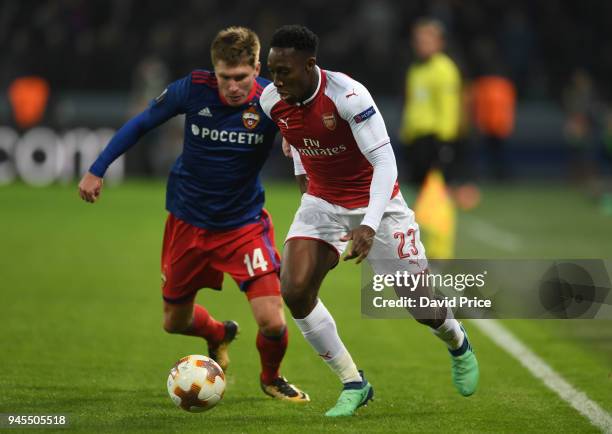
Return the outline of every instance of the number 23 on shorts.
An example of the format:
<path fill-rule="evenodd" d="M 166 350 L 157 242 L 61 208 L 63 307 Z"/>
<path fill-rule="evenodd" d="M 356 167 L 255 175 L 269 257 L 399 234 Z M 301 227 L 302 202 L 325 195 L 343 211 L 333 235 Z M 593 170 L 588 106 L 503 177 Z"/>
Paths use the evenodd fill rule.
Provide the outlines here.
<path fill-rule="evenodd" d="M 418 255 L 418 250 L 416 246 L 416 231 L 413 229 L 409 229 L 405 234 L 402 232 L 398 232 L 394 233 L 394 238 L 399 239 L 398 252 L 399 259 L 403 259 Z M 406 246 L 406 242 L 408 242 L 408 246 Z"/>

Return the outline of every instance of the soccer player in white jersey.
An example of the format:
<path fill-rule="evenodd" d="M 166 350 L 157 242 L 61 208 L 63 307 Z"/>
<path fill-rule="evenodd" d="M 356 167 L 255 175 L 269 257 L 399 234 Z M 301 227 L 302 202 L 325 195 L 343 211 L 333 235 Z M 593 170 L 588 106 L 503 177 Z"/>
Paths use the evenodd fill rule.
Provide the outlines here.
<path fill-rule="evenodd" d="M 406 204 L 399 190 L 395 158 L 383 119 L 368 90 L 360 83 L 341 73 L 323 70 L 316 65 L 317 36 L 305 27 L 292 25 L 279 28 L 272 37 L 268 67 L 274 82 L 264 89 L 260 101 L 263 110 L 279 127 L 283 136 L 292 146 L 295 169 L 303 193 L 302 200 L 286 239 L 281 272 L 281 288 L 283 297 L 304 337 L 337 375 L 343 384 L 343 390 L 335 406 L 327 412 L 326 416 L 349 416 L 373 397 L 373 390 L 363 373 L 359 371 L 339 336 L 333 317 L 318 297 L 319 288 L 328 271 L 334 267 L 351 240 L 345 259 L 368 260 L 376 273 L 393 273 L 398 270 L 413 273 L 426 273 L 427 262 L 413 213 Z M 476 390 L 479 376 L 478 364 L 463 328 L 445 307 L 434 307 L 424 311 L 410 310 L 417 321 L 432 328 L 433 333 L 446 344 L 451 355 L 453 384 L 463 396 L 469 396 Z M 431 295 L 430 288 L 419 287 L 411 296 Z"/>

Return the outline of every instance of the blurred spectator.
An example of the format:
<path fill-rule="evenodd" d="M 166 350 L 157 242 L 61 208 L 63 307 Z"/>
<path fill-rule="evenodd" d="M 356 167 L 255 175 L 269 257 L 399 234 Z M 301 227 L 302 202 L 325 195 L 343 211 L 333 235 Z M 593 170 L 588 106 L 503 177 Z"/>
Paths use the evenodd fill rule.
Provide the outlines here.
<path fill-rule="evenodd" d="M 169 82 L 171 78 L 167 67 L 163 61 L 156 57 L 149 57 L 140 61 L 133 78 L 133 82 L 131 96 L 131 109 L 130 117 L 135 115 L 144 110 L 151 100 L 159 95 Z"/>
<path fill-rule="evenodd" d="M 472 43 L 479 38 L 493 40 L 510 68 L 509 74 L 522 98 L 558 98 L 571 72 L 570 65 L 578 63 L 588 66 L 595 81 L 599 81 L 603 91 L 612 92 L 612 86 L 607 79 L 612 63 L 612 39 L 607 20 L 612 10 L 611 2 L 531 1 L 521 0 L 507 4 L 499 0 L 438 0 L 406 2 L 398 0 L 337 0 L 333 4 L 320 0 L 297 4 L 290 8 L 280 0 L 270 0 L 264 4 L 231 0 L 190 0 L 181 8 L 172 3 L 149 0 L 113 0 L 105 2 L 91 2 L 83 0 L 0 1 L 0 79 L 13 80 L 17 74 L 43 74 L 50 82 L 54 90 L 128 90 L 130 84 L 122 79 L 135 69 L 143 54 L 160 56 L 166 62 L 172 75 L 198 67 L 211 67 L 198 62 L 206 57 L 201 50 L 217 29 L 237 23 L 251 26 L 262 35 L 269 34 L 270 29 L 284 23 L 298 22 L 314 28 L 323 40 L 335 41 L 321 49 L 319 56 L 335 70 L 351 70 L 357 79 L 365 81 L 374 94 L 393 93 L 394 80 L 400 79 L 404 64 L 393 48 L 402 46 L 405 40 L 403 29 L 419 15 L 428 15 L 439 19 L 453 34 L 452 59 L 463 59 L 468 71 L 478 56 Z M 73 68 L 65 67 L 68 58 Z"/>
<path fill-rule="evenodd" d="M 145 173 L 161 176 L 165 176 L 181 151 L 182 144 L 183 122 L 183 116 L 176 116 L 164 124 L 148 134 L 141 140 L 145 145 L 131 151 L 141 153 L 141 158 L 129 160 L 134 163 L 139 162 L 144 165 L 136 169 Z M 131 117 L 143 111 L 154 98 L 161 94 L 167 85 L 180 77 L 171 77 L 168 69 L 164 62 L 156 57 L 147 57 L 140 62 L 133 77 L 132 86 L 130 112 L 127 116 Z"/>
<path fill-rule="evenodd" d="M 441 171 L 449 168 L 455 153 L 454 145 L 459 132 L 461 99 L 461 80 L 459 70 L 452 60 L 443 52 L 445 40 L 443 25 L 437 20 L 423 17 L 414 24 L 412 34 L 415 59 L 407 71 L 406 78 L 405 106 L 403 111 L 400 138 L 405 145 L 407 162 L 410 169 L 410 181 L 419 191 L 414 209 L 421 226 L 421 236 L 430 258 L 453 258 L 454 246 L 456 227 L 454 208 Z"/>
<path fill-rule="evenodd" d="M 353 40 L 357 36 L 363 39 L 357 43 L 363 51 L 363 55 L 369 60 L 363 67 L 370 67 L 368 76 L 376 76 L 379 65 L 383 64 L 393 57 L 395 33 L 396 24 L 399 17 L 395 14 L 392 6 L 388 0 L 380 0 L 370 3 L 362 3 L 360 9 L 357 13 L 357 18 L 358 28 L 369 29 L 376 29 L 376 38 L 367 32 L 354 34 L 354 26 L 351 32 Z"/>
<path fill-rule="evenodd" d="M 604 123 L 603 137 L 604 153 L 604 158 L 609 162 L 607 163 L 612 163 L 612 110 L 608 109 L 606 112 Z"/>
<path fill-rule="evenodd" d="M 602 141 L 603 143 L 603 148 L 604 158 L 607 164 L 608 174 L 608 178 L 604 185 L 601 200 L 602 211 L 607 215 L 612 215 L 612 184 L 609 171 L 612 166 L 612 110 L 608 109 L 604 120 L 603 137 Z"/>
<path fill-rule="evenodd" d="M 504 143 L 513 131 L 516 101 L 516 92 L 513 83 L 505 77 L 497 75 L 486 75 L 476 79 L 473 84 L 473 95 L 474 123 L 483 137 L 494 179 L 501 182 L 508 177 L 508 170 L 504 158 Z"/>
<path fill-rule="evenodd" d="M 402 118 L 400 139 L 406 146 L 406 156 L 410 174 L 410 181 L 417 189 L 421 187 L 429 171 L 434 168 L 447 169 L 452 161 L 454 154 L 453 142 L 457 139 L 459 128 L 461 100 L 461 79 L 459 71 L 454 62 L 443 52 L 445 42 L 444 37 L 444 29 L 440 21 L 425 18 L 417 21 L 413 28 L 413 46 L 416 59 L 410 66 L 406 75 L 405 103 Z"/>
<path fill-rule="evenodd" d="M 509 66 L 510 70 L 510 77 L 520 90 L 528 87 L 529 81 L 529 73 L 533 63 L 535 43 L 535 35 L 531 27 L 529 20 L 522 9 L 512 7 L 508 13 L 504 14 L 504 18 L 500 33 L 501 44 L 505 59 Z"/>
<path fill-rule="evenodd" d="M 23 130 L 33 127 L 42 120 L 46 109 L 50 91 L 49 84 L 44 78 L 36 76 L 26 76 L 15 79 L 9 87 L 8 91 L 9 99 L 12 109 L 15 122 L 18 127 Z"/>
<path fill-rule="evenodd" d="M 592 180 L 595 174 L 594 151 L 595 130 L 599 106 L 590 74 L 585 69 L 579 68 L 574 71 L 570 81 L 563 92 L 563 103 L 566 116 L 564 128 L 564 133 L 569 147 L 570 177 L 577 182 L 586 182 Z"/>

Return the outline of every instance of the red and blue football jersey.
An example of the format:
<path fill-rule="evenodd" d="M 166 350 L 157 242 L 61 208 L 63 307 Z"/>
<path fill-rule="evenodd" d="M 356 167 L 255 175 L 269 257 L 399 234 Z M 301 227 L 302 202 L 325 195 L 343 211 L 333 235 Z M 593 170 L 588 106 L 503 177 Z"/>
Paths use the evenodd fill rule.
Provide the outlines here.
<path fill-rule="evenodd" d="M 166 209 L 179 218 L 195 226 L 207 229 L 231 229 L 258 221 L 264 202 L 264 190 L 260 180 L 260 171 L 272 147 L 278 127 L 263 113 L 258 103 L 261 93 L 269 81 L 258 77 L 246 103 L 239 107 L 232 107 L 225 103 L 218 91 L 216 78 L 213 72 L 197 69 L 187 76 L 170 84 L 150 105 L 146 110 L 121 128 L 89 170 L 94 174 L 102 177 L 109 164 L 136 142 L 144 133 L 178 114 L 185 114 L 183 150 L 172 167 L 167 186 Z"/>

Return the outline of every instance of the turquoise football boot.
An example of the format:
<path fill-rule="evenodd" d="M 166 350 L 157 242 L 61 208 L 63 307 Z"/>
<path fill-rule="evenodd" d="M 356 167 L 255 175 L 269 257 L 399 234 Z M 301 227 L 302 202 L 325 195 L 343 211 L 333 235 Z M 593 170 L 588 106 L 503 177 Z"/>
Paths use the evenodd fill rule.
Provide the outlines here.
<path fill-rule="evenodd" d="M 362 378 L 362 382 L 357 382 L 345 383 L 342 391 L 334 407 L 333 407 L 325 413 L 325 416 L 332 417 L 352 416 L 359 407 L 364 406 L 373 398 L 374 392 L 373 388 L 365 378 L 363 371 L 359 371 Z"/>
<path fill-rule="evenodd" d="M 465 337 L 462 346 L 456 350 L 449 350 L 452 361 L 452 380 L 455 387 L 462 396 L 470 396 L 476 391 L 479 381 L 479 367 L 477 359 L 469 342 L 468 336 L 463 326 L 460 325 Z"/>

